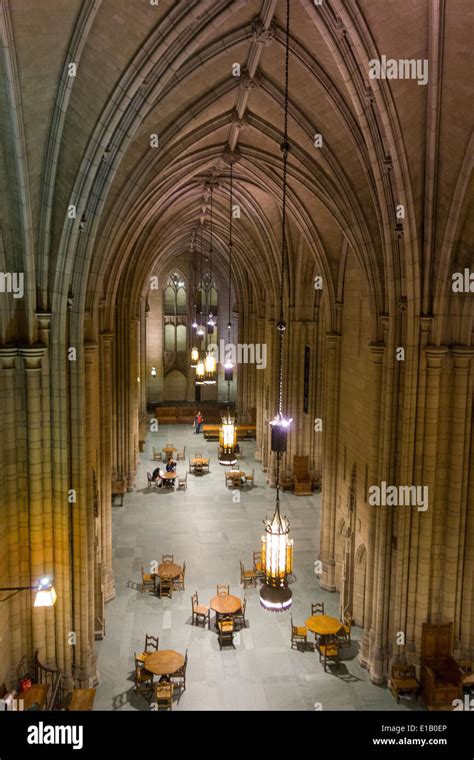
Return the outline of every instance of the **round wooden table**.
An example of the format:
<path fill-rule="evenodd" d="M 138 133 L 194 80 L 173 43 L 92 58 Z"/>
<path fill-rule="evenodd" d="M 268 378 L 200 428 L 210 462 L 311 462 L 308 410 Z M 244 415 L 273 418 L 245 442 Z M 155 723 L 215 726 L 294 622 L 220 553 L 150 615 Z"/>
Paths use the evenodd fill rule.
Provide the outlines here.
<path fill-rule="evenodd" d="M 338 619 L 325 615 L 316 615 L 306 619 L 306 627 L 312 632 L 318 635 L 324 636 L 329 635 L 336 635 L 344 625 Z"/>
<path fill-rule="evenodd" d="M 222 594 L 214 597 L 210 603 L 210 607 L 216 614 L 216 623 L 218 623 L 220 617 L 230 616 L 238 612 L 242 606 L 242 600 L 230 594 Z"/>
<path fill-rule="evenodd" d="M 177 477 L 177 473 L 175 472 L 165 472 L 159 476 L 161 477 L 161 478 L 164 482 L 165 486 L 168 486 L 168 484 L 173 485 L 175 484 L 170 481 L 174 481 Z"/>
<path fill-rule="evenodd" d="M 146 658 L 144 664 L 146 670 L 158 676 L 164 676 L 173 674 L 182 667 L 184 667 L 185 659 L 183 655 L 173 650 L 162 650 L 149 654 Z"/>
<path fill-rule="evenodd" d="M 182 572 L 182 567 L 175 563 L 169 562 L 165 562 L 158 565 L 157 575 L 161 577 L 168 577 L 175 578 L 179 576 Z"/>

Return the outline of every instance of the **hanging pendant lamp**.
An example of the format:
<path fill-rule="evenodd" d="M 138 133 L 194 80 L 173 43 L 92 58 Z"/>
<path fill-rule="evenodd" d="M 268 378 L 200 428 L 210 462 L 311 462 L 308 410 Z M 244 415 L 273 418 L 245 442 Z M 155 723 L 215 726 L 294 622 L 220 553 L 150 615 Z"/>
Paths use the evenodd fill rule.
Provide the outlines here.
<path fill-rule="evenodd" d="M 288 585 L 288 575 L 292 572 L 293 556 L 293 542 L 289 537 L 289 519 L 280 515 L 280 489 L 281 457 L 286 450 L 288 430 L 292 421 L 284 416 L 282 410 L 283 384 L 283 358 L 284 336 L 287 326 L 284 316 L 284 278 L 287 261 L 286 228 L 287 173 L 290 145 L 288 139 L 288 104 L 290 1 L 287 0 L 285 62 L 285 96 L 284 119 L 284 136 L 281 148 L 283 155 L 283 188 L 280 299 L 280 313 L 277 328 L 279 339 L 279 362 L 277 396 L 277 410 L 274 418 L 271 422 L 271 449 L 276 455 L 276 505 L 273 518 L 264 520 L 265 532 L 262 536 L 262 563 L 265 573 L 265 579 L 260 590 L 261 605 L 266 609 L 273 611 L 282 611 L 288 609 L 292 602 L 292 593 Z"/>
<path fill-rule="evenodd" d="M 215 385 L 217 382 L 217 362 L 214 353 L 208 349 L 205 358 L 205 385 Z M 213 238 L 213 189 L 211 185 L 210 216 L 210 252 L 209 256 L 210 268 L 210 293 L 212 290 L 212 285 L 213 281 L 212 274 Z M 213 332 L 216 321 L 210 310 L 209 312 L 207 322 L 207 331 L 209 335 Z"/>

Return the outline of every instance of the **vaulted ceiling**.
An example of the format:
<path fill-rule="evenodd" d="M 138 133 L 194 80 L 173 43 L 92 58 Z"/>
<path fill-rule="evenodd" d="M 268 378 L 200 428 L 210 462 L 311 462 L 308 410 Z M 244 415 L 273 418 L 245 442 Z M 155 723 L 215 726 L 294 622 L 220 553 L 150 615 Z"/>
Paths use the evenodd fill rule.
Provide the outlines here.
<path fill-rule="evenodd" d="M 149 0 L 0 0 L 0 27 L 3 45 L 0 66 L 1 191 L 0 216 L 4 255 L 23 264 L 29 275 L 28 304 L 33 309 L 60 309 L 69 292 L 83 309 L 104 300 L 111 305 L 124 277 L 132 299 L 138 296 L 154 264 L 190 248 L 200 222 L 209 215 L 209 182 L 215 182 L 216 254 L 223 266 L 228 254 L 229 155 L 241 155 L 234 165 L 234 199 L 241 207 L 241 218 L 235 225 L 235 286 L 240 298 L 250 292 L 271 304 L 277 291 L 280 240 L 285 16 L 285 0 L 161 0 L 153 6 Z M 323 274 L 332 306 L 339 298 L 341 252 L 348 245 L 359 260 L 367 295 L 374 315 L 392 310 L 398 298 L 407 296 L 415 311 L 428 313 L 444 291 L 443 275 L 455 260 L 464 263 L 469 257 L 468 197 L 472 200 L 471 81 L 472 0 L 340 0 L 291 0 L 289 223 L 289 298 L 292 302 L 315 273 Z M 429 59 L 429 83 L 425 87 L 412 80 L 369 80 L 369 59 L 386 57 Z M 395 206 L 404 205 L 406 218 L 397 224 Z M 315 134 L 322 134 L 323 147 L 314 147 Z M 240 76 L 233 76 L 233 64 L 241 64 Z M 151 147 L 151 135 L 158 135 L 159 147 Z M 76 218 L 70 219 L 69 207 L 76 206 Z"/>

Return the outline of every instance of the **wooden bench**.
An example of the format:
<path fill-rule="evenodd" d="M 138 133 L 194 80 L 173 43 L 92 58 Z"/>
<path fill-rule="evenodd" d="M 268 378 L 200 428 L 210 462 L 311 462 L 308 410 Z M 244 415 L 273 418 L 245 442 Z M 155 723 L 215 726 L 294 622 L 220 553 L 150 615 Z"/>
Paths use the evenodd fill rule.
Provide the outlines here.
<path fill-rule="evenodd" d="M 93 708 L 96 692 L 96 688 L 80 688 L 78 689 L 74 689 L 68 711 L 91 711 Z"/>

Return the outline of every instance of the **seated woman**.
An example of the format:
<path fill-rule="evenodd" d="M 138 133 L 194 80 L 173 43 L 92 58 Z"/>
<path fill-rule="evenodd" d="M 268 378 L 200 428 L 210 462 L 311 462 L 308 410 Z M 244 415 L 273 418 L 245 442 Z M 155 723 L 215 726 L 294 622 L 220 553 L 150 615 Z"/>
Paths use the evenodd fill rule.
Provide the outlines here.
<path fill-rule="evenodd" d="M 166 467 L 166 471 L 169 472 L 176 472 L 176 462 L 170 457 L 167 462 Z"/>
<path fill-rule="evenodd" d="M 160 469 L 158 466 L 153 472 L 151 478 L 152 482 L 156 483 L 158 487 L 162 488 L 161 475 Z"/>

